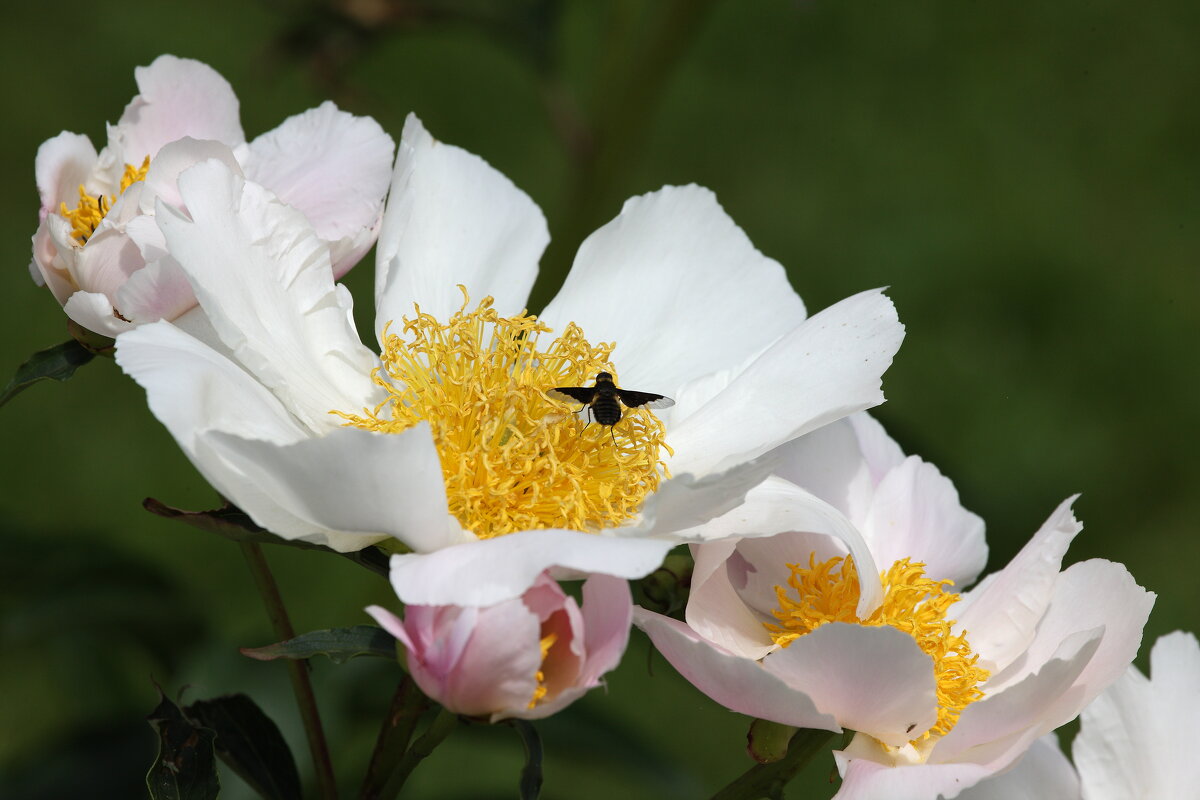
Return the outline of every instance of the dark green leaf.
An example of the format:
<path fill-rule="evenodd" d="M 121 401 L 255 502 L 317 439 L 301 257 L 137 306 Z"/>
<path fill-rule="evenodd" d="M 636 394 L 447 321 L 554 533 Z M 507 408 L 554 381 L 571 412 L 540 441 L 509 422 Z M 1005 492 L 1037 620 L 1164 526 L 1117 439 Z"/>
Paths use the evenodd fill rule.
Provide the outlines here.
<path fill-rule="evenodd" d="M 542 765 L 543 757 L 543 750 L 539 735 L 531 722 L 521 719 L 509 719 L 509 724 L 516 729 L 521 738 L 525 751 L 526 760 L 521 773 L 519 785 L 519 797 L 523 800 L 537 800 L 543 783 Z"/>
<path fill-rule="evenodd" d="M 395 658 L 395 638 L 379 627 L 367 625 L 358 625 L 352 627 L 313 631 L 285 641 L 258 648 L 240 648 L 242 654 L 255 659 L 266 661 L 282 658 L 293 659 L 307 659 L 319 654 L 327 656 L 337 664 L 358 656 L 379 656 L 389 658 Z"/>
<path fill-rule="evenodd" d="M 286 546 L 301 549 L 329 552 L 346 558 L 375 573 L 386 577 L 388 573 L 388 554 L 376 547 L 368 547 L 355 552 L 341 553 L 325 546 L 303 541 L 284 539 L 256 525 L 245 512 L 228 503 L 217 509 L 206 511 L 187 511 L 169 506 L 154 498 L 146 498 L 143 502 L 143 508 L 156 515 L 181 522 L 195 528 L 217 534 L 232 541 Z"/>
<path fill-rule="evenodd" d="M 21 365 L 0 394 L 0 407 L 22 391 L 38 381 L 50 379 L 64 381 L 71 377 L 77 368 L 89 362 L 96 356 L 76 340 L 72 339 L 59 345 L 37 352 Z"/>
<path fill-rule="evenodd" d="M 216 732 L 215 748 L 218 755 L 261 796 L 270 800 L 292 800 L 301 796 L 300 780 L 293 755 L 275 723 L 245 694 L 233 694 L 193 703 L 184 710 L 195 723 Z"/>
<path fill-rule="evenodd" d="M 186 719 L 176 704 L 160 693 L 161 701 L 158 706 L 147 718 L 159 739 L 159 753 L 145 779 L 152 800 L 209 800 L 218 796 L 220 789 L 213 748 L 214 732 L 194 725 Z"/>

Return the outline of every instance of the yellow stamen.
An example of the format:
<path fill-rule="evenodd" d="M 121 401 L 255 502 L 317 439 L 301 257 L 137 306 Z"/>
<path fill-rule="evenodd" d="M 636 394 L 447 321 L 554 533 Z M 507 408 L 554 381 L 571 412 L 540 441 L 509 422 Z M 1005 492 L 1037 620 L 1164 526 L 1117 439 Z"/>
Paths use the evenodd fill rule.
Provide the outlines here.
<path fill-rule="evenodd" d="M 81 246 L 85 245 L 116 201 L 117 195 L 99 195 L 93 196 L 87 193 L 85 186 L 81 184 L 78 188 L 80 198 L 78 206 L 74 209 L 68 209 L 65 202 L 60 203 L 60 214 L 73 224 L 71 235 L 75 242 Z M 122 193 L 133 183 L 144 180 L 150 164 L 150 159 L 147 155 L 140 168 L 126 163 L 118 194 Z"/>
<path fill-rule="evenodd" d="M 963 708 L 985 695 L 977 686 L 989 677 L 988 671 L 975 665 L 979 657 L 972 652 L 965 633 L 956 635 L 951 631 L 956 621 L 945 619 L 949 608 L 960 596 L 945 590 L 954 583 L 948 580 L 934 581 L 924 577 L 924 565 L 903 559 L 881 574 L 885 597 L 879 607 L 866 619 L 858 618 L 859 582 L 853 557 L 830 559 L 820 564 L 815 564 L 815 555 L 810 555 L 807 569 L 796 564 L 787 564 L 791 572 L 788 583 L 799 600 L 791 598 L 787 587 L 775 586 L 779 608 L 772 612 L 780 624 L 764 623 L 776 643 L 786 647 L 797 638 L 828 622 L 841 622 L 871 626 L 891 626 L 912 636 L 922 651 L 932 657 L 937 685 L 938 715 L 936 725 L 912 741 L 943 735 L 953 728 Z"/>
<path fill-rule="evenodd" d="M 501 318 L 488 296 L 471 312 L 465 311 L 469 300 L 445 324 L 416 308 L 416 319 L 403 319 L 403 337 L 384 329 L 382 363 L 372 377 L 389 395 L 380 405 L 359 415 L 333 411 L 354 427 L 398 434 L 424 420 L 430 424 L 440 458 L 451 514 L 481 539 L 529 529 L 562 528 L 588 532 L 621 524 L 638 514 L 643 501 L 667 474 L 659 449 L 665 447 L 662 423 L 645 408 L 629 409 L 611 433 L 604 425 L 587 425 L 564 404 L 550 399 L 545 392 L 553 387 L 590 385 L 599 371 L 615 372 L 609 360 L 615 344 L 590 345 L 573 322 L 543 350 L 538 338 L 552 330 L 530 314 Z"/>
<path fill-rule="evenodd" d="M 537 685 L 530 702 L 528 708 L 532 709 L 542 702 L 549 690 L 545 683 L 545 678 L 544 663 L 551 649 L 557 640 L 557 634 L 551 633 L 540 640 L 541 658 L 543 668 L 539 668 L 535 674 Z"/>

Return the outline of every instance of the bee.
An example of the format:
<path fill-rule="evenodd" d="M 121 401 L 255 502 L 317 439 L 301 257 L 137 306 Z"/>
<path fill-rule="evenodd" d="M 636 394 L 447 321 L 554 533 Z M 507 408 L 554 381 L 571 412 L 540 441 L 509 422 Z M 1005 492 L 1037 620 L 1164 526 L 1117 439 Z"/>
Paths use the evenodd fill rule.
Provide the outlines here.
<path fill-rule="evenodd" d="M 674 400 L 659 394 L 617 388 L 609 372 L 599 372 L 596 377 L 594 387 L 557 387 L 547 391 L 547 395 L 554 399 L 571 403 L 582 403 L 597 423 L 611 427 L 619 422 L 623 417 L 622 405 L 629 408 L 644 407 L 658 409 L 674 406 Z"/>

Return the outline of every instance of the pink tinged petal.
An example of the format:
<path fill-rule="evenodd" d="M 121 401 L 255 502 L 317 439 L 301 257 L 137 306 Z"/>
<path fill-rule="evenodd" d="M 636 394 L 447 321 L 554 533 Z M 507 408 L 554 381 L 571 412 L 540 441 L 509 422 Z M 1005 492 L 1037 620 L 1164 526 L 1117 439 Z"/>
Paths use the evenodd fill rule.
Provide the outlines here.
<path fill-rule="evenodd" d="M 462 605 L 490 605 L 522 595 L 546 569 L 561 568 L 585 574 L 602 574 L 627 579 L 640 578 L 657 568 L 674 543 L 661 540 L 584 533 L 568 530 L 544 529 L 519 532 L 491 539 L 463 543 L 425 554 L 394 555 L 391 562 L 391 582 L 398 596 L 405 603 L 432 605 L 456 603 Z"/>
<path fill-rule="evenodd" d="M 76 208 L 79 199 L 78 187 L 87 183 L 92 169 L 97 159 L 97 152 L 87 136 L 63 131 L 57 136 L 43 142 L 39 147 L 35 162 L 35 177 L 41 203 L 39 220 L 44 219 L 48 213 L 57 212 L 64 201 L 69 208 Z"/>
<path fill-rule="evenodd" d="M 145 187 L 138 204 L 144 214 L 154 214 L 157 199 L 177 210 L 185 210 L 185 204 L 178 185 L 179 176 L 192 166 L 211 159 L 224 163 L 233 174 L 241 174 L 242 170 L 229 146 L 218 141 L 197 139 L 186 137 L 165 145 L 151 163 L 143 183 Z"/>
<path fill-rule="evenodd" d="M 247 182 L 221 162 L 210 160 L 185 171 L 178 182 L 191 219 L 160 202 L 156 217 L 172 253 L 189 278 L 198 299 L 220 337 L 242 365 L 271 390 L 311 429 L 325 431 L 341 424 L 331 410 L 354 412 L 373 404 L 377 391 L 369 375 L 377 359 L 359 342 L 352 318 L 352 300 L 344 287 L 334 285 L 327 249 L 298 211 L 287 206 L 257 184 Z"/>
<path fill-rule="evenodd" d="M 519 598 L 480 609 L 463 609 L 464 613 L 477 612 L 478 618 L 462 656 L 446 685 L 448 709 L 471 715 L 497 714 L 506 711 L 527 709 L 537 687 L 536 674 L 542 662 L 539 621 Z"/>
<path fill-rule="evenodd" d="M 685 613 L 686 623 L 699 635 L 735 655 L 755 660 L 778 648 L 762 623 L 772 620 L 756 614 L 744 601 L 731 581 L 726 563 L 722 563 L 721 568 L 711 573 L 701 582 L 697 583 L 693 571 L 693 582 Z M 713 548 L 724 548 L 726 541 L 693 546 L 694 553 Z M 730 540 L 730 559 L 739 566 L 745 563 L 741 556 L 731 551 L 734 541 Z"/>
<path fill-rule="evenodd" d="M 371 605 L 364 610 L 384 629 L 399 641 L 407 650 L 412 651 L 414 647 L 413 641 L 409 636 L 402 619 L 390 611 L 378 605 Z"/>
<path fill-rule="evenodd" d="M 990 775 L 992 771 L 975 764 L 927 764 L 896 766 L 884 765 L 865 758 L 848 758 L 848 751 L 834 751 L 835 762 L 844 780 L 833 800 L 951 800 Z"/>
<path fill-rule="evenodd" d="M 761 254 L 718 203 L 712 191 L 691 184 L 680 187 L 671 186 L 627 200 L 618 216 L 585 240 L 558 295 L 541 315 L 556 331 L 576 321 L 591 341 L 612 341 L 618 344 L 614 354 L 622 386 L 671 395 L 677 388 L 716 369 L 738 365 L 796 326 L 805 316 L 804 304 L 789 284 L 781 264 Z"/>
<path fill-rule="evenodd" d="M 414 303 L 443 322 L 462 306 L 463 298 L 455 284 L 465 284 L 474 305 L 490 294 L 500 315 L 511 316 L 523 310 L 537 272 L 537 262 L 549 239 L 545 218 L 531 199 L 482 159 L 459 148 L 436 141 L 411 113 L 403 131 L 377 251 L 376 294 L 377 327 L 414 314 Z"/>
<path fill-rule="evenodd" d="M 628 642 L 633 611 L 630 589 L 627 581 L 605 575 L 594 575 L 584 583 L 582 615 L 586 661 L 579 678 L 581 684 L 588 687 L 596 685 L 602 675 L 616 667 L 624 653 Z"/>
<path fill-rule="evenodd" d="M 860 576 L 875 578 L 863 580 L 858 610 L 860 618 L 869 615 L 882 601 L 882 587 L 877 578 L 880 571 L 864 537 L 837 509 L 797 486 L 779 478 L 771 478 L 749 491 L 742 505 L 697 529 L 695 533 L 712 540 L 735 536 L 746 538 L 768 537 L 782 532 L 799 531 L 822 534 L 841 541 L 855 559 Z M 806 553 L 792 553 L 791 561 L 807 562 Z M 685 538 L 689 532 L 685 531 L 675 535 Z"/>
<path fill-rule="evenodd" d="M 438 455 L 426 422 L 399 434 L 384 434 L 352 428 L 340 428 L 318 438 L 308 438 L 286 445 L 214 431 L 208 439 L 215 452 L 238 468 L 248 481 L 308 526 L 328 531 L 329 546 L 340 551 L 356 550 L 390 536 L 417 550 L 430 550 L 463 541 L 463 531 L 449 512 Z M 272 529 L 275 534 L 295 539 L 302 531 Z"/>
<path fill-rule="evenodd" d="M 912 637 L 903 632 L 887 626 L 869 627 L 843 623 L 828 623 L 793 641 L 789 646 L 768 655 L 762 661 L 763 668 L 778 677 L 795 690 L 813 698 L 818 709 L 833 716 L 844 727 L 867 733 L 879 740 L 894 747 L 902 746 L 934 725 L 937 720 L 936 682 L 932 658 L 921 650 Z"/>
<path fill-rule="evenodd" d="M 958 795 L 958 800 L 1077 800 L 1081 798 L 1080 779 L 1070 762 L 1062 752 L 1055 734 L 1051 733 L 1038 739 L 1012 768 L 998 775 L 986 779 Z M 1121 797 L 1131 797 L 1135 795 L 1128 794 Z"/>
<path fill-rule="evenodd" d="M 1063 719 L 1060 711 L 1064 706 L 1077 703 L 1084 695 L 1079 679 L 1100 646 L 1105 631 L 1100 628 L 1078 633 L 1063 641 L 1052 657 L 1039 665 L 1038 670 L 1024 677 L 1022 681 L 999 692 L 990 693 L 986 682 L 982 688 L 986 696 L 964 708 L 955 728 L 937 742 L 928 759 L 930 763 L 969 762 L 985 765 L 994 773 L 1014 763 L 1033 741 L 1069 720 L 1074 714 Z"/>
<path fill-rule="evenodd" d="M 681 622 L 640 608 L 634 608 L 633 623 L 645 632 L 662 655 L 693 685 L 720 705 L 740 713 L 789 725 L 840 732 L 841 728 L 833 716 L 819 712 L 809 696 L 788 686 L 783 680 L 764 669 L 754 660 L 743 658 L 705 641 Z"/>
<path fill-rule="evenodd" d="M 244 135 L 239 120 L 238 101 L 229 83 L 212 68 L 198 61 L 163 54 L 147 67 L 135 68 L 135 77 L 140 92 L 126 107 L 116 129 L 125 161 L 139 166 L 146 156 L 154 157 L 165 144 L 185 137 L 216 140 L 232 146 L 244 142 Z"/>
<path fill-rule="evenodd" d="M 742 504 L 750 490 L 764 481 L 770 474 L 774 466 L 774 458 L 766 457 L 738 465 L 723 472 L 699 477 L 689 474 L 676 475 L 660 484 L 658 490 L 645 501 L 637 529 L 642 534 L 670 538 L 677 542 L 710 540 L 721 536 L 720 527 L 710 531 L 706 526 L 711 522 L 719 523 L 719 518 Z"/>
<path fill-rule="evenodd" d="M 675 474 L 689 472 L 703 476 L 755 458 L 780 445 L 855 412 L 882 403 L 881 380 L 904 336 L 892 302 L 879 291 L 869 291 L 848 298 L 793 328 L 745 368 L 727 387 L 696 409 L 677 408 L 669 440 L 676 453 L 669 466 Z"/>
<path fill-rule="evenodd" d="M 862 521 L 881 475 L 877 478 L 872 474 L 851 421 L 857 418 L 869 419 L 865 413 L 859 413 L 822 427 L 781 446 L 773 454 L 779 459 L 775 474 L 805 489 L 835 507 L 856 524 Z"/>
<path fill-rule="evenodd" d="M 959 587 L 968 585 L 976 579 L 986 564 L 988 549 L 985 541 L 983 519 L 961 507 L 955 486 L 937 468 L 915 456 L 910 457 L 888 472 L 879 484 L 861 526 L 879 563 L 888 566 L 903 558 L 926 563 L 925 575 L 935 580 L 950 579 Z"/>
<path fill-rule="evenodd" d="M 168 256 L 160 260 L 148 263 L 129 278 L 116 292 L 117 307 L 121 309 L 122 316 L 139 323 L 175 319 L 197 304 L 186 275 L 175 261 Z"/>
<path fill-rule="evenodd" d="M 966 631 L 974 651 L 980 655 L 980 665 L 996 675 L 1026 651 L 1036 633 L 1036 629 L 1051 600 L 1063 558 L 1070 543 L 1083 527 L 1074 517 L 1071 507 L 1077 496 L 1073 496 L 1062 503 L 1033 537 L 1002 571 L 990 575 L 974 589 L 963 594 L 963 599 L 954 608 L 959 631 Z"/>
<path fill-rule="evenodd" d="M 899 446 L 887 433 L 883 426 L 869 414 L 864 412 L 847 417 L 847 422 L 854 430 L 863 458 L 875 484 L 878 484 L 889 471 L 899 466 L 905 459 L 905 454 Z"/>
<path fill-rule="evenodd" d="M 251 141 L 244 159 L 245 177 L 270 189 L 284 202 L 302 211 L 320 237 L 328 241 L 356 238 L 364 231 L 377 233 L 392 166 L 394 142 L 372 118 L 355 116 L 340 110 L 331 102 L 327 101 L 320 106 L 287 119 L 279 127 Z M 374 243 L 373 235 L 355 241 L 358 258 Z M 347 263 L 340 271 L 335 264 L 335 277 L 339 277 L 350 267 Z"/>
<path fill-rule="evenodd" d="M 87 329 L 114 338 L 134 327 L 132 323 L 123 320 L 115 315 L 112 303 L 105 294 L 79 291 L 71 294 L 64 305 L 64 310 L 70 319 Z"/>

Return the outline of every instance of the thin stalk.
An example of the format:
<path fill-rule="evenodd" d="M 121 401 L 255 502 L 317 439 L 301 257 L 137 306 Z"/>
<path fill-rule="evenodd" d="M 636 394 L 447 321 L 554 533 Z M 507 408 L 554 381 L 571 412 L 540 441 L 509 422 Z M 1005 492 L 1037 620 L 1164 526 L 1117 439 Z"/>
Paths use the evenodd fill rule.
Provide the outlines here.
<path fill-rule="evenodd" d="M 425 758 L 451 733 L 458 723 L 458 716 L 442 708 L 424 733 L 411 746 L 379 794 L 380 800 L 391 800 L 397 796 L 406 781 L 418 764 Z"/>
<path fill-rule="evenodd" d="M 289 660 L 285 662 L 309 746 L 321 797 L 327 800 L 337 800 L 337 790 L 330 756 L 308 672 L 309 668 L 306 661 Z M 260 545 L 241 541 L 239 545 L 250 569 L 278 641 L 283 641 L 294 638 L 295 634 L 278 588 Z"/>
<path fill-rule="evenodd" d="M 759 798 L 781 798 L 783 789 L 818 753 L 822 751 L 835 734 L 828 731 L 809 729 L 800 729 L 791 738 L 786 755 L 778 761 L 756 765 L 712 796 L 711 800 L 755 800 Z"/>
<path fill-rule="evenodd" d="M 405 674 L 399 683 L 381 727 L 360 793 L 360 800 L 379 800 L 389 778 L 405 753 L 420 718 L 431 704 L 409 675 Z"/>

